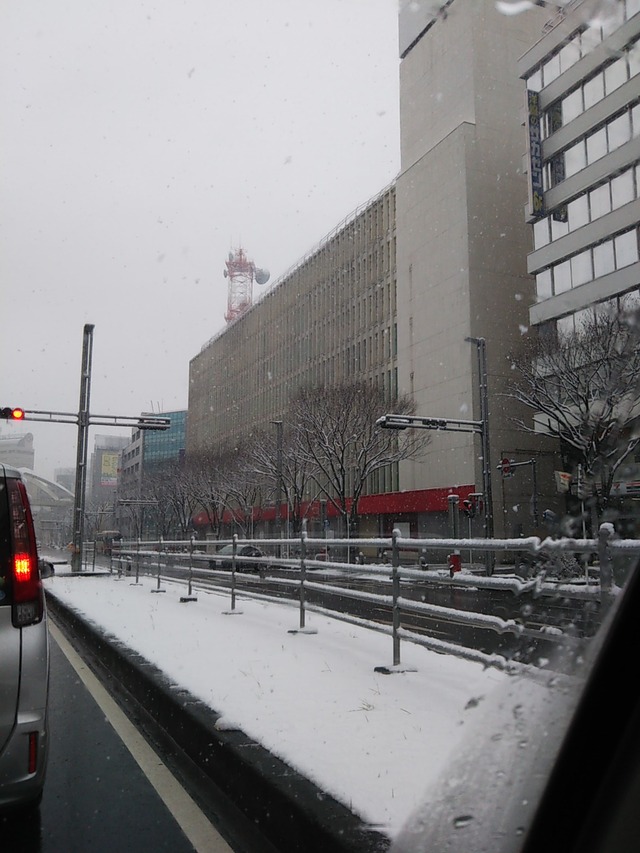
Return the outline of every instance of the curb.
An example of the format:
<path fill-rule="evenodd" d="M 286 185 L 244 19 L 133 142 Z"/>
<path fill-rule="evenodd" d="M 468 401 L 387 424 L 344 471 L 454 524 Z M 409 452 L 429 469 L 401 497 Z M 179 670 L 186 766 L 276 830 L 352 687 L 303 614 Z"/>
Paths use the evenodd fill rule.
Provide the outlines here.
<path fill-rule="evenodd" d="M 162 671 L 112 637 L 104 634 L 75 611 L 56 599 L 54 595 L 46 593 L 47 605 L 51 614 L 92 657 L 92 664 L 112 676 L 118 685 L 154 722 L 261 833 L 282 853 L 384 853 L 390 848 L 390 839 L 370 828 L 344 806 L 239 730 L 216 730 L 215 725 L 220 716 L 187 691 L 169 682 Z"/>

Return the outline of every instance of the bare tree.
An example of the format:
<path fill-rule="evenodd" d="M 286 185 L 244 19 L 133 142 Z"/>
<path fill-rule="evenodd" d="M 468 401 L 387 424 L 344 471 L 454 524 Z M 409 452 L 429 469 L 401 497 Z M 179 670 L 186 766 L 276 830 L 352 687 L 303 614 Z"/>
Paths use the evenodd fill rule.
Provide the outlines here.
<path fill-rule="evenodd" d="M 173 512 L 173 519 L 176 531 L 180 537 L 185 538 L 188 534 L 192 527 L 192 519 L 198 507 L 198 502 L 192 486 L 192 481 L 189 471 L 180 463 L 173 461 L 162 467 L 162 475 L 166 478 L 165 498 Z"/>
<path fill-rule="evenodd" d="M 230 500 L 227 507 L 231 512 L 234 522 L 241 530 L 245 536 L 253 537 L 254 522 L 258 520 L 263 508 L 265 491 L 268 491 L 268 485 L 265 481 L 265 477 L 256 469 L 252 461 L 253 442 L 250 440 L 241 446 L 235 449 L 229 459 L 229 466 L 227 472 L 227 489 Z"/>
<path fill-rule="evenodd" d="M 412 414 L 415 410 L 414 404 L 407 396 L 388 401 L 380 389 L 365 383 L 351 383 L 341 385 L 302 389 L 293 401 L 289 418 L 294 427 L 299 446 L 315 471 L 314 476 L 320 489 L 345 520 L 349 534 L 357 532 L 358 504 L 370 476 L 377 471 L 405 459 L 417 457 L 423 453 L 430 438 L 422 432 L 409 430 L 399 435 L 396 431 L 383 430 L 376 426 L 377 418 L 390 411 L 403 414 Z"/>
<path fill-rule="evenodd" d="M 229 490 L 229 454 L 224 451 L 213 454 L 207 454 L 189 457 L 187 462 L 192 493 L 197 505 L 206 513 L 213 534 L 218 540 L 221 536 L 221 529 L 224 513 L 231 502 L 231 498 Z"/>
<path fill-rule="evenodd" d="M 295 429 L 288 423 L 283 425 L 282 455 L 280 456 L 275 430 L 266 430 L 256 435 L 252 444 L 250 452 L 251 463 L 257 473 L 263 477 L 266 483 L 270 484 L 269 498 L 275 500 L 278 490 L 278 477 L 282 478 L 282 496 L 288 509 L 288 516 L 291 522 L 293 535 L 297 537 L 302 527 L 302 521 L 308 512 L 312 502 L 319 495 L 314 478 L 317 468 L 306 452 L 300 446 Z"/>
<path fill-rule="evenodd" d="M 608 500 L 616 473 L 638 444 L 639 434 L 634 427 L 640 413 L 640 397 L 638 383 L 640 372 L 640 339 L 635 319 L 612 311 L 592 310 L 584 318 L 576 332 L 559 334 L 552 338 L 541 335 L 531 341 L 525 352 L 514 361 L 517 377 L 509 394 L 534 412 L 533 421 L 515 420 L 521 428 L 530 432 L 543 432 L 560 440 L 562 452 L 569 466 L 576 470 L 579 464 L 586 478 L 597 487 L 602 501 Z"/>
<path fill-rule="evenodd" d="M 175 510 L 171 498 L 173 485 L 165 474 L 161 472 L 155 472 L 145 476 L 142 486 L 141 497 L 147 506 L 143 506 L 145 518 L 151 518 L 157 537 L 169 538 L 176 525 Z"/>

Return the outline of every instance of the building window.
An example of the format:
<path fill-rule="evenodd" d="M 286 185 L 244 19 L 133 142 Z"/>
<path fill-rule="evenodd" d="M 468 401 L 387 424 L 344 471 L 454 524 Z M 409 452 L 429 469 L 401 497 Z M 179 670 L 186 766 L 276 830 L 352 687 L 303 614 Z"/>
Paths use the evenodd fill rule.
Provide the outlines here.
<path fill-rule="evenodd" d="M 630 115 L 629 111 L 625 111 L 622 115 L 615 119 L 607 126 L 608 148 L 609 151 L 615 150 L 627 142 L 631 139 L 631 130 Z"/>
<path fill-rule="evenodd" d="M 550 269 L 547 269 L 536 275 L 536 289 L 538 302 L 550 297 L 553 295 L 552 278 Z"/>
<path fill-rule="evenodd" d="M 612 272 L 615 268 L 613 241 L 609 240 L 593 248 L 594 273 L 596 278 Z"/>
<path fill-rule="evenodd" d="M 571 269 L 569 260 L 560 263 L 553 268 L 553 290 L 556 295 L 563 292 L 571 289 Z"/>
<path fill-rule="evenodd" d="M 585 168 L 587 164 L 585 141 L 581 140 L 565 151 L 565 171 L 566 177 L 573 175 Z"/>
<path fill-rule="evenodd" d="M 588 196 L 585 194 L 573 200 L 568 206 L 568 216 L 569 230 L 573 231 L 589 222 L 589 205 Z"/>
<path fill-rule="evenodd" d="M 562 110 L 563 124 L 566 124 L 578 116 L 584 111 L 583 94 L 582 88 L 579 88 L 562 100 Z"/>
<path fill-rule="evenodd" d="M 616 237 L 614 242 L 615 246 L 616 268 L 622 268 L 638 261 L 638 245 L 637 230 L 633 229 Z"/>
<path fill-rule="evenodd" d="M 612 179 L 611 184 L 612 208 L 615 209 L 633 200 L 637 197 L 636 191 L 634 187 L 634 178 L 632 169 L 627 171 Z"/>
<path fill-rule="evenodd" d="M 591 164 L 607 154 L 607 138 L 605 128 L 600 129 L 586 138 L 587 156 L 587 160 L 588 164 Z"/>
<path fill-rule="evenodd" d="M 605 215 L 611 211 L 610 189 L 608 183 L 596 188 L 589 193 L 589 203 L 591 214 L 591 219 L 593 220 Z"/>
<path fill-rule="evenodd" d="M 599 73 L 585 83 L 583 88 L 584 94 L 584 104 L 585 110 L 593 106 L 601 100 L 604 96 L 604 76 L 600 73 Z"/>
<path fill-rule="evenodd" d="M 593 279 L 593 272 L 591 250 L 587 250 L 571 258 L 571 270 L 572 286 L 577 287 Z"/>

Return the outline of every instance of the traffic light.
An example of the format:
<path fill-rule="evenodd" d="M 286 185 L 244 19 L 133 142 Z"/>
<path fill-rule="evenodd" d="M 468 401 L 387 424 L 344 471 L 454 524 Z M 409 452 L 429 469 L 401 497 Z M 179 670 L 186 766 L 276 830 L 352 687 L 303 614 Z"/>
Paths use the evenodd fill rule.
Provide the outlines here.
<path fill-rule="evenodd" d="M 24 420 L 25 416 L 25 413 L 23 409 L 18 407 L 4 407 L 0 409 L 0 415 L 3 419 L 12 420 Z"/>

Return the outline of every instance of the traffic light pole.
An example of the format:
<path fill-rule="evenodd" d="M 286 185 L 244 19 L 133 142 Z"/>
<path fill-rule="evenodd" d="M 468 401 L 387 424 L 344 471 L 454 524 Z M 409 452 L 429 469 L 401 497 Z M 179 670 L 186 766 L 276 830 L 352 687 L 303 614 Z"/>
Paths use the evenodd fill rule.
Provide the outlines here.
<path fill-rule="evenodd" d="M 74 505 L 72 571 L 81 571 L 82 563 L 88 448 L 88 431 L 90 425 L 102 425 L 115 427 L 136 428 L 143 430 L 166 430 L 170 428 L 171 418 L 150 416 L 129 416 L 91 415 L 89 410 L 90 402 L 92 354 L 94 324 L 85 324 L 83 334 L 83 343 L 80 388 L 79 411 L 75 413 L 0 408 L 0 417 L 31 421 L 77 424 L 78 430 Z"/>
<path fill-rule="evenodd" d="M 78 421 L 78 431 L 74 504 L 72 572 L 80 572 L 82 567 L 82 557 L 85 505 L 89 415 L 90 392 L 91 386 L 91 373 L 94 325 L 88 323 L 84 326 Z"/>
<path fill-rule="evenodd" d="M 381 417 L 375 422 L 381 428 L 402 430 L 409 428 L 464 432 L 471 432 L 479 435 L 481 439 L 483 492 L 484 496 L 484 518 L 485 538 L 494 538 L 494 525 L 489 437 L 488 382 L 486 359 L 486 343 L 484 338 L 475 338 L 467 337 L 466 341 L 476 344 L 478 356 L 479 389 L 481 417 L 479 421 L 441 418 L 436 418 L 390 414 Z M 494 552 L 486 551 L 486 575 L 492 576 L 495 562 Z"/>

